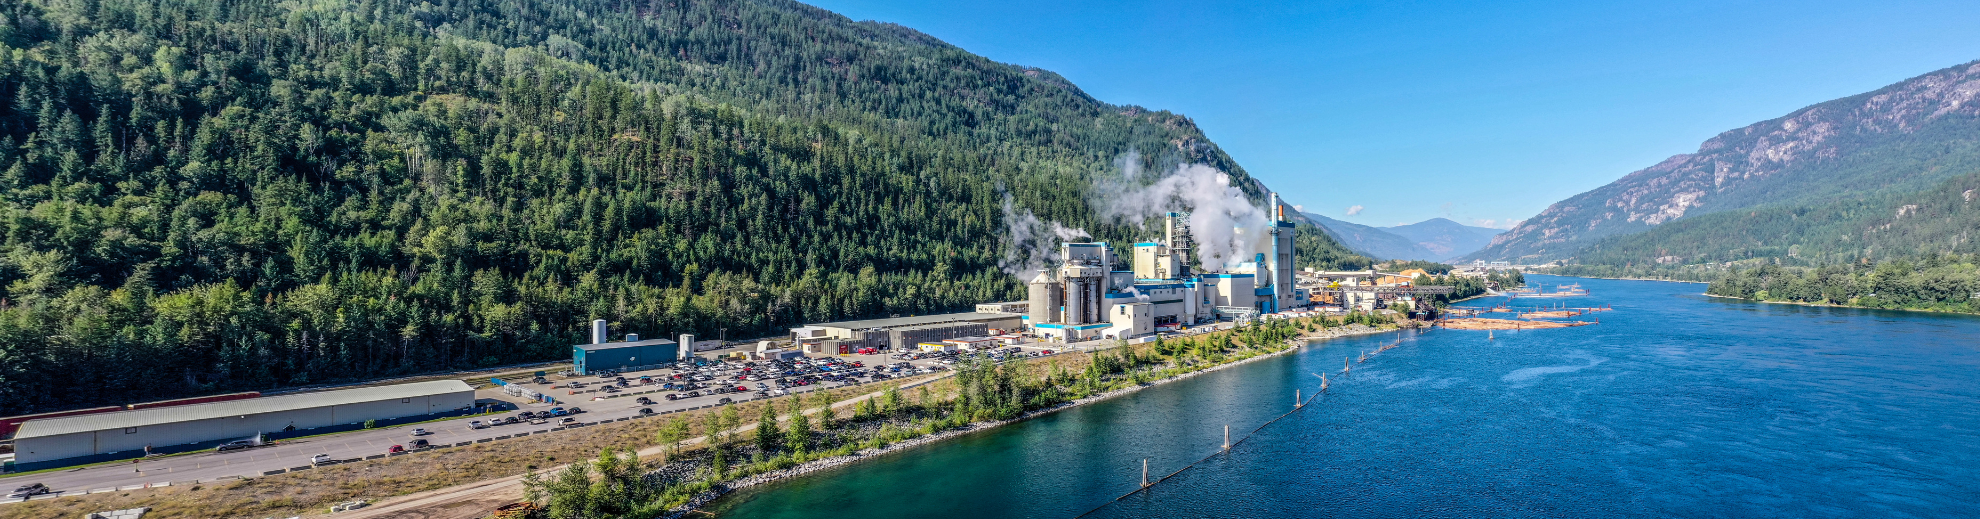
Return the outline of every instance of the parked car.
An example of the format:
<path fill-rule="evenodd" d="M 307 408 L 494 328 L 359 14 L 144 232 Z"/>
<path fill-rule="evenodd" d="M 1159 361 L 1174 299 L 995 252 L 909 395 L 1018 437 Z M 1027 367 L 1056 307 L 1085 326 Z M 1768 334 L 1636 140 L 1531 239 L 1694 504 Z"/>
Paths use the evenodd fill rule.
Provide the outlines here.
<path fill-rule="evenodd" d="M 228 451 L 246 449 L 253 446 L 252 442 L 248 440 L 238 440 L 219 445 L 216 449 L 217 452 L 224 452 Z"/>
<path fill-rule="evenodd" d="M 669 401 L 674 401 L 680 399 L 681 395 L 673 393 L 665 394 L 665 399 Z"/>
<path fill-rule="evenodd" d="M 642 396 L 636 399 L 636 403 L 640 405 L 651 405 L 654 403 L 650 398 L 645 396 Z"/>
<path fill-rule="evenodd" d="M 568 424 L 575 423 L 577 420 L 573 417 L 566 417 L 561 419 L 558 423 L 560 424 Z"/>
<path fill-rule="evenodd" d="M 654 414 L 653 410 L 649 408 L 644 408 L 644 407 L 639 410 L 639 415 L 650 415 Z"/>
<path fill-rule="evenodd" d="M 389 447 L 387 451 L 388 454 L 393 453 L 399 453 L 407 451 L 404 446 L 395 444 Z"/>
<path fill-rule="evenodd" d="M 414 437 L 429 435 L 433 433 L 423 428 L 416 428 L 411 431 L 411 436 L 416 436 Z"/>
<path fill-rule="evenodd" d="M 25 500 L 34 496 L 51 493 L 51 490 L 44 484 L 38 482 L 17 487 L 8 497 Z"/>
<path fill-rule="evenodd" d="M 733 403 L 733 399 L 725 397 L 719 400 L 717 404 L 729 404 Z"/>
<path fill-rule="evenodd" d="M 582 408 L 578 407 L 573 407 L 568 410 L 568 412 L 573 415 L 582 413 L 586 412 Z"/>
<path fill-rule="evenodd" d="M 543 417 L 538 417 L 530 420 L 531 424 L 539 425 L 548 424 L 547 418 Z"/>
<path fill-rule="evenodd" d="M 567 411 L 561 407 L 557 407 L 548 411 L 549 415 L 553 417 L 566 415 Z"/>
<path fill-rule="evenodd" d="M 484 429 L 489 427 L 489 425 L 477 420 L 469 422 L 470 429 Z"/>
<path fill-rule="evenodd" d="M 518 416 L 524 419 L 528 419 L 536 417 L 536 413 L 532 411 L 522 411 Z"/>
<path fill-rule="evenodd" d="M 417 450 L 418 449 L 424 449 L 430 447 L 428 440 L 424 439 L 416 439 L 410 442 L 410 448 Z"/>

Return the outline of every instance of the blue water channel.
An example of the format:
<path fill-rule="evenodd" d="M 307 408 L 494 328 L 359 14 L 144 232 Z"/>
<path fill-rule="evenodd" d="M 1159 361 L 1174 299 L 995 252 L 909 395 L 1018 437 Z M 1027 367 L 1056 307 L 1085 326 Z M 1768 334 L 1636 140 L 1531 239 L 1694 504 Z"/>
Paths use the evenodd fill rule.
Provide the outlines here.
<path fill-rule="evenodd" d="M 1592 295 L 1516 304 L 1613 305 L 1593 327 L 1494 333 L 1437 329 L 1321 342 L 1299 353 L 1245 365 L 816 475 L 738 492 L 710 509 L 721 518 L 864 517 L 1068 518 L 1087 513 L 1100 518 L 1527 517 L 1980 517 L 1980 317 L 1761 304 L 1702 296 L 1703 284 L 1528 277 L 1546 285 L 1579 281 Z M 1259 432 L 1248 441 L 1149 490 L 1115 502 L 1138 485 L 1144 457 L 1155 475 L 1168 474 L 1218 450 L 1226 423 L 1238 436 L 1291 409 L 1295 389 L 1316 390 L 1316 372 L 1330 373 L 1332 389 L 1308 408 Z M 1397 340 L 1404 344 L 1356 366 L 1351 377 L 1337 377 L 1343 359 Z"/>

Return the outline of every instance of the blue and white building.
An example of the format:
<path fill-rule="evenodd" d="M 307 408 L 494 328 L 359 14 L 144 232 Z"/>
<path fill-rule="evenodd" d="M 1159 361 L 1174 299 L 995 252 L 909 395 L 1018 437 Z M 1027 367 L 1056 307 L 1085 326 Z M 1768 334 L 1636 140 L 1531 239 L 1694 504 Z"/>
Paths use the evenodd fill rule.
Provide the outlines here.
<path fill-rule="evenodd" d="M 1138 337 L 1171 327 L 1189 326 L 1226 319 L 1243 319 L 1262 313 L 1274 313 L 1309 304 L 1305 291 L 1295 288 L 1293 257 L 1294 224 L 1284 218 L 1284 209 L 1274 193 L 1271 198 L 1272 221 L 1267 226 L 1269 252 L 1258 252 L 1252 261 L 1226 265 L 1223 273 L 1191 273 L 1187 254 L 1191 247 L 1186 213 L 1168 213 L 1162 241 L 1133 243 L 1131 260 L 1120 262 L 1108 243 L 1069 243 L 1061 245 L 1064 264 L 1055 269 L 1041 270 L 1029 283 L 1024 325 L 1036 335 L 1066 341 Z M 1123 262 L 1129 270 L 1114 270 Z"/>

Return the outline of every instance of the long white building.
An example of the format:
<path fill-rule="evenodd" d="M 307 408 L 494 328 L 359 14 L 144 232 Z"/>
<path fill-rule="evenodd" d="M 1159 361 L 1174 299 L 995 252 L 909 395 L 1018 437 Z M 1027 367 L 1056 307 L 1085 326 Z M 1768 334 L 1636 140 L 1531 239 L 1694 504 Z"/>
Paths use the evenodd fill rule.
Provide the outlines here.
<path fill-rule="evenodd" d="M 142 455 L 148 446 L 154 452 L 179 452 L 204 444 L 251 437 L 255 434 L 360 425 L 369 420 L 379 421 L 447 414 L 471 410 L 475 401 L 474 390 L 461 380 L 435 381 L 256 398 L 231 401 L 32 420 L 23 423 L 15 437 L 16 465 L 20 470 Z"/>

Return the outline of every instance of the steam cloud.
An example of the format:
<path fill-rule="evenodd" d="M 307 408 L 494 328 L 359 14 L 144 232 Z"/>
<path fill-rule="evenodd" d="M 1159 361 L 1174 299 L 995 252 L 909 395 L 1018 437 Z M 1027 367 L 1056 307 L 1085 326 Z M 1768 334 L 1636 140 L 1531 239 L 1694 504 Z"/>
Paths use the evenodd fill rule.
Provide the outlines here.
<path fill-rule="evenodd" d="M 1187 211 L 1193 239 L 1196 243 L 1196 258 L 1207 272 L 1222 272 L 1227 264 L 1250 259 L 1268 244 L 1266 229 L 1270 219 L 1266 211 L 1251 204 L 1242 191 L 1232 186 L 1228 175 L 1209 166 L 1197 164 L 1180 165 L 1152 184 L 1141 185 L 1134 181 L 1142 175 L 1138 154 L 1131 152 L 1115 162 L 1122 172 L 1119 179 L 1101 178 L 1095 185 L 1097 196 L 1091 202 L 1101 216 L 1120 219 L 1142 225 L 1148 219 L 1173 211 Z"/>
<path fill-rule="evenodd" d="M 1027 276 L 1055 261 L 1060 243 L 1070 241 L 1076 238 L 1090 238 L 1090 234 L 1081 229 L 1068 227 L 1056 221 L 1044 221 L 1028 210 L 1015 207 L 1011 196 L 1007 192 L 1003 199 L 1002 208 L 1010 244 L 999 264 L 1000 269 L 1025 281 L 1031 280 Z"/>

